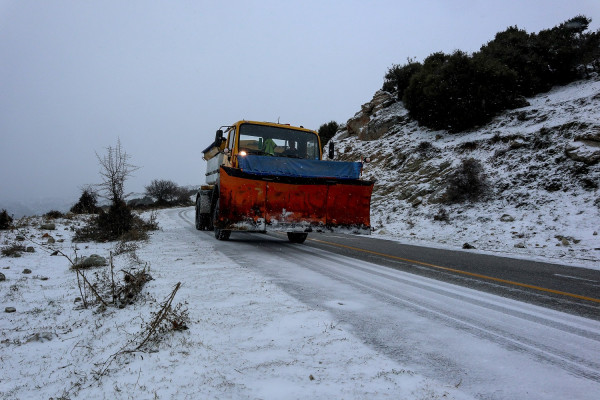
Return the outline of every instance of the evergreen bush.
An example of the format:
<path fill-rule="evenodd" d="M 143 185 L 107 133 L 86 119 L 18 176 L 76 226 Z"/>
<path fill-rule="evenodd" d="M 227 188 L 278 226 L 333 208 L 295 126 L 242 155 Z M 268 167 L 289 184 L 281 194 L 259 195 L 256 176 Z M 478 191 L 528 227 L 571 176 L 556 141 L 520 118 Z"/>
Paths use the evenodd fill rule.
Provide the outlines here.
<path fill-rule="evenodd" d="M 482 198 L 487 192 L 489 186 L 485 176 L 482 164 L 479 161 L 472 158 L 462 160 L 461 165 L 448 176 L 446 191 L 444 197 L 445 202 L 450 203 L 457 203 L 467 201 L 476 201 Z"/>
<path fill-rule="evenodd" d="M 83 189 L 82 193 L 77 203 L 73 205 L 70 211 L 75 214 L 93 214 L 97 213 L 99 209 L 97 205 L 97 194 L 92 190 L 88 188 Z"/>
<path fill-rule="evenodd" d="M 393 65 L 385 75 L 383 90 L 398 93 L 398 99 L 403 101 L 411 116 L 421 124 L 433 129 L 441 129 L 458 132 L 489 122 L 494 116 L 505 110 L 527 105 L 523 96 L 531 96 L 548 90 L 555 85 L 563 85 L 587 76 L 590 71 L 600 72 L 600 31 L 586 32 L 592 20 L 580 14 L 551 29 L 543 30 L 536 34 L 531 34 L 514 26 L 496 34 L 494 39 L 481 47 L 480 51 L 472 55 L 457 50 L 453 54 L 435 53 L 426 58 L 422 65 L 410 59 L 406 65 Z"/>
<path fill-rule="evenodd" d="M 446 129 L 452 132 L 462 131 L 487 122 L 500 111 L 518 104 L 518 96 L 516 92 L 516 74 L 497 61 L 470 57 L 465 52 L 457 51 L 450 55 L 435 52 L 425 60 L 421 71 L 415 74 L 404 94 L 404 102 L 412 117 L 427 127 L 434 129 Z"/>
<path fill-rule="evenodd" d="M 385 80 L 382 89 L 388 92 L 397 94 L 397 98 L 400 102 L 403 98 L 404 92 L 409 85 L 412 77 L 421 70 L 422 64 L 409 58 L 406 65 L 394 65 L 389 69 L 385 76 Z"/>
<path fill-rule="evenodd" d="M 318 132 L 321 142 L 321 146 L 325 146 L 330 139 L 334 136 L 337 131 L 339 127 L 338 123 L 334 121 L 331 121 L 327 123 L 320 126 Z"/>
<path fill-rule="evenodd" d="M 13 219 L 8 213 L 6 209 L 2 209 L 0 213 L 0 230 L 5 230 L 9 229 L 12 225 Z"/>

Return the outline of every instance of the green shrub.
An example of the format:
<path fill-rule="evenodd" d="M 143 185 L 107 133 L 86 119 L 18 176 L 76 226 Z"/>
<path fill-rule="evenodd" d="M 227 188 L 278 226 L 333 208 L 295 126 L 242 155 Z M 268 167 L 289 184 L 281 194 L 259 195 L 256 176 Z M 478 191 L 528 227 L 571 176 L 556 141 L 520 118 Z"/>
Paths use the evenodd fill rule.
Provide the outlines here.
<path fill-rule="evenodd" d="M 536 34 L 530 34 L 513 26 L 504 31 L 497 34 L 494 39 L 482 47 L 477 56 L 496 60 L 517 73 L 517 85 L 520 95 L 531 96 L 548 90 L 553 86 L 559 84 L 565 84 L 582 77 L 583 66 L 597 60 L 600 54 L 600 32 L 586 32 L 592 19 L 580 15 L 570 19 L 551 29 L 543 30 Z"/>
<path fill-rule="evenodd" d="M 57 210 L 52 210 L 43 215 L 47 218 L 52 219 L 56 219 L 64 217 L 64 214 L 61 212 Z"/>
<path fill-rule="evenodd" d="M 88 188 L 83 190 L 81 195 L 77 203 L 72 207 L 70 211 L 75 214 L 93 214 L 98 213 L 99 209 L 97 205 L 97 194 L 91 189 Z"/>
<path fill-rule="evenodd" d="M 423 125 L 433 129 L 441 129 L 458 132 L 489 122 L 494 116 L 507 109 L 526 106 L 523 96 L 531 96 L 548 90 L 555 85 L 568 83 L 586 76 L 590 69 L 600 72 L 600 31 L 586 32 L 592 19 L 579 15 L 551 29 L 543 30 L 536 34 L 531 34 L 514 26 L 496 34 L 494 39 L 481 47 L 480 51 L 470 56 L 459 50 L 450 55 L 439 52 L 428 56 L 422 65 L 410 59 L 406 65 L 393 65 L 385 75 L 383 89 L 390 92 L 396 92 L 414 119 Z"/>
<path fill-rule="evenodd" d="M 387 71 L 382 89 L 391 93 L 396 93 L 399 101 L 403 100 L 404 92 L 409 85 L 412 77 L 421 70 L 422 64 L 409 58 L 406 65 L 394 65 Z"/>
<path fill-rule="evenodd" d="M 320 137 L 322 147 L 323 146 L 325 146 L 330 139 L 334 136 L 337 131 L 339 127 L 338 123 L 334 121 L 331 121 L 325 124 L 324 124 L 319 127 L 318 133 Z"/>
<path fill-rule="evenodd" d="M 97 222 L 99 230 L 105 233 L 111 240 L 115 240 L 125 233 L 129 231 L 132 227 L 134 217 L 130 208 L 126 205 L 124 201 L 119 201 L 118 203 L 112 204 L 107 212 L 102 212 L 98 215 Z"/>
<path fill-rule="evenodd" d="M 433 129 L 446 129 L 452 132 L 462 131 L 487 122 L 500 111 L 518 104 L 516 90 L 516 74 L 496 61 L 471 57 L 459 50 L 450 55 L 435 52 L 425 60 L 421 71 L 415 74 L 404 94 L 404 102 L 411 115 L 423 125 Z"/>
<path fill-rule="evenodd" d="M 13 219 L 8 213 L 6 209 L 3 209 L 0 213 L 0 230 L 5 230 L 9 229 L 12 225 Z"/>
<path fill-rule="evenodd" d="M 483 167 L 480 162 L 472 158 L 462 160 L 461 165 L 448 176 L 446 191 L 444 197 L 445 202 L 450 203 L 457 203 L 467 201 L 476 201 L 482 198 L 488 192 L 488 184 L 484 174 Z"/>

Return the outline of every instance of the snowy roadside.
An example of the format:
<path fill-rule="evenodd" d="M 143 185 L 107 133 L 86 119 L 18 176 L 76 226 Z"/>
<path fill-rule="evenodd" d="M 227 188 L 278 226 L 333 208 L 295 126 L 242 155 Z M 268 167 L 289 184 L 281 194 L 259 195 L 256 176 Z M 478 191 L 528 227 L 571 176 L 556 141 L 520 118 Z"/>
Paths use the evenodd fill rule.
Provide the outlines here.
<path fill-rule="evenodd" d="M 0 257 L 0 270 L 7 278 L 0 284 L 0 294 L 3 316 L 0 320 L 0 397 L 8 399 L 29 398 L 354 398 L 466 399 L 471 397 L 453 387 L 448 387 L 421 376 L 379 354 L 342 329 L 329 313 L 313 309 L 297 301 L 260 275 L 239 265 L 214 250 L 211 237 L 191 230 L 162 211 L 158 217 L 160 228 L 135 253 L 140 260 L 149 263 L 152 279 L 144 288 L 142 298 L 123 309 L 110 308 L 102 312 L 95 308 L 83 309 L 74 301 L 79 293 L 75 274 L 64 257 L 51 257 L 44 246 L 35 245 L 35 253 L 25 253 L 19 258 Z M 169 331 L 146 351 L 124 354 L 114 359 L 105 374 L 98 375 L 113 354 L 139 341 L 143 328 L 164 298 L 170 294 L 177 282 L 183 282 L 173 304 L 181 303 L 188 311 L 191 322 L 187 331 Z M 57 239 L 66 239 L 51 245 L 70 255 L 73 251 L 66 220 L 60 220 L 56 231 L 49 232 Z M 78 255 L 98 254 L 107 257 L 114 244 L 78 243 Z M 137 265 L 130 253 L 114 257 L 116 270 Z M 0 241 L 3 247 L 15 236 L 13 232 L 1 232 Z M 44 231 L 28 228 L 35 241 L 41 243 Z M 17 312 L 5 313 L 5 307 L 15 307 Z M 22 273 L 25 268 L 32 270 L 30 274 Z"/>

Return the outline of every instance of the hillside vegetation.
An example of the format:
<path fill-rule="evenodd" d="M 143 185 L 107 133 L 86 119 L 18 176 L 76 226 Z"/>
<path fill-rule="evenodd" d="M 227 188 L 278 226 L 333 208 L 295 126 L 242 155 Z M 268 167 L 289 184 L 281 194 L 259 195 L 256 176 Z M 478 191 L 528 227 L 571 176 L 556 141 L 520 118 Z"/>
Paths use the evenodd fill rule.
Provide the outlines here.
<path fill-rule="evenodd" d="M 500 112 L 526 105 L 523 96 L 531 96 L 547 91 L 555 85 L 563 85 L 585 77 L 600 68 L 598 60 L 600 53 L 600 32 L 587 32 L 591 19 L 584 16 L 577 16 L 553 28 L 536 33 L 529 33 L 516 27 L 511 27 L 499 33 L 476 53 L 470 55 L 457 50 L 453 54 L 435 53 L 426 58 L 422 64 L 409 59 L 406 65 L 393 65 L 385 76 L 383 90 L 393 93 L 399 101 L 403 101 L 412 118 L 416 119 L 420 124 L 433 129 L 446 129 L 452 132 L 459 132 L 488 122 Z"/>
<path fill-rule="evenodd" d="M 484 115 L 490 121 L 454 134 L 457 129 L 440 129 L 438 124 L 424 124 L 414 116 L 407 102 L 399 101 L 398 87 L 391 91 L 380 90 L 358 113 L 339 128 L 333 139 L 336 145 L 338 159 L 355 161 L 362 156 L 372 156 L 372 162 L 364 167 L 364 177 L 377 180 L 372 200 L 372 222 L 378 234 L 410 242 L 544 257 L 580 265 L 600 262 L 600 125 L 600 80 L 596 72 L 598 57 L 567 69 L 574 74 L 555 74 L 553 80 L 533 83 L 522 75 L 517 87 L 520 94 L 529 96 L 506 110 Z M 416 71 L 406 90 L 419 82 L 416 78 L 433 59 L 458 60 L 475 58 L 458 52 L 451 56 L 434 55 L 421 66 L 413 66 Z M 533 38 L 568 30 L 575 18 L 546 33 L 527 36 Z M 580 40 L 597 40 L 598 33 L 586 34 L 582 31 L 571 37 Z M 510 34 L 523 35 L 522 31 L 511 28 L 496 36 L 496 41 Z M 443 98 L 447 86 L 433 86 L 441 89 L 434 95 Z M 436 105 L 442 111 L 452 115 L 461 112 Z M 563 79 L 570 80 L 580 76 L 585 77 L 561 86 Z M 482 48 L 483 52 L 496 46 L 493 41 Z M 594 51 L 585 52 L 588 56 L 599 49 L 596 43 Z M 536 95 L 530 93 L 549 89 Z"/>

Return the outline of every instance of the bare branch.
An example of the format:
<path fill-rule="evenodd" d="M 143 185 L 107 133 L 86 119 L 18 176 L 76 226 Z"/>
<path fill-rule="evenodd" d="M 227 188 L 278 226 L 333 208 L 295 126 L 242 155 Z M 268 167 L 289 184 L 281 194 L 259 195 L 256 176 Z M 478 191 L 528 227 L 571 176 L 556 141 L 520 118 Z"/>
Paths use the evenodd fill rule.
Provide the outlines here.
<path fill-rule="evenodd" d="M 129 162 L 130 156 L 122 147 L 119 138 L 115 147 L 110 146 L 106 148 L 106 153 L 102 157 L 97 153 L 95 153 L 100 166 L 100 175 L 103 181 L 97 186 L 105 193 L 105 197 L 111 200 L 113 204 L 116 204 L 124 199 L 124 181 L 140 168 L 134 165 Z"/>

